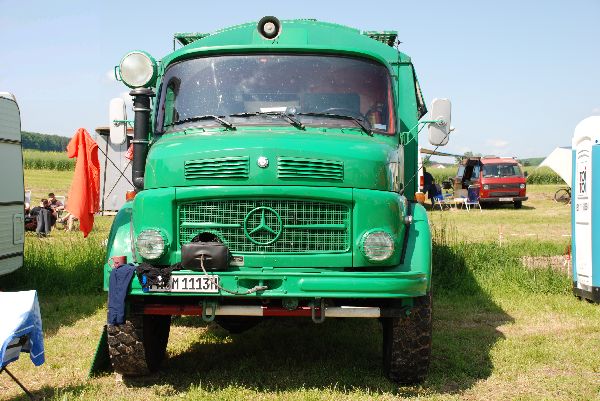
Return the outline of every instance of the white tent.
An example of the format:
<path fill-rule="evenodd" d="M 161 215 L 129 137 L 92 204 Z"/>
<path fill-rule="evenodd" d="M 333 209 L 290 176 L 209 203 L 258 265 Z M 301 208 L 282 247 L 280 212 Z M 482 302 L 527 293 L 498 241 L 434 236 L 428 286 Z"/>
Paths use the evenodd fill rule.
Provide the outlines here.
<path fill-rule="evenodd" d="M 539 167 L 545 166 L 550 168 L 556 172 L 567 184 L 567 185 L 571 186 L 572 174 L 572 151 L 570 147 L 558 147 L 552 151 L 540 165 Z"/>

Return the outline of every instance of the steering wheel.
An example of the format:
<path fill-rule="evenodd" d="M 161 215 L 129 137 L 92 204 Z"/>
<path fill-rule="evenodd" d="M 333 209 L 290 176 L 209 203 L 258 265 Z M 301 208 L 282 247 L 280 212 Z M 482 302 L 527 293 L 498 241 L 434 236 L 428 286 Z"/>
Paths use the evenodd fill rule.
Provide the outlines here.
<path fill-rule="evenodd" d="M 350 109 L 351 108 L 337 107 L 332 107 L 319 112 L 326 113 L 330 113 L 334 114 L 345 115 L 353 117 L 357 117 L 363 121 L 367 121 L 367 117 L 358 111 Z"/>

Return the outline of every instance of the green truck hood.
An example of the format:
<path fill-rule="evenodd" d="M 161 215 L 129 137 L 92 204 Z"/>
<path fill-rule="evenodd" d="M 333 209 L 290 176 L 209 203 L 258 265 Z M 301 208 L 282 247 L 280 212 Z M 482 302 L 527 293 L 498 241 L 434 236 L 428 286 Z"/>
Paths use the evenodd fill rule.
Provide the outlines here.
<path fill-rule="evenodd" d="M 392 190 L 397 173 L 398 153 L 394 137 L 368 136 L 355 129 L 319 129 L 309 128 L 305 131 L 296 130 L 292 131 L 276 127 L 267 128 L 248 127 L 234 131 L 193 129 L 164 135 L 153 144 L 148 155 L 145 177 L 145 188 L 217 185 L 299 185 Z M 259 167 L 259 158 L 266 158 L 269 166 Z"/>

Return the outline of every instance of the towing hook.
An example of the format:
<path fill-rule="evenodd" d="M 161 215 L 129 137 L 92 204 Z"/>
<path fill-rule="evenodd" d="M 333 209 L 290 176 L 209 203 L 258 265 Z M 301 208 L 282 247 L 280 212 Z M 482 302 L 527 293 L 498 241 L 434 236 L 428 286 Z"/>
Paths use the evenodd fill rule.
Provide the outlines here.
<path fill-rule="evenodd" d="M 205 299 L 202 303 L 202 313 L 201 317 L 203 321 L 209 323 L 213 321 L 214 321 L 217 311 L 217 303 L 213 301 L 208 301 Z M 207 309 L 210 308 L 211 310 L 211 315 L 207 315 Z"/>
<path fill-rule="evenodd" d="M 313 322 L 317 324 L 323 323 L 325 319 L 325 300 L 321 298 L 322 299 L 317 298 L 311 305 L 311 317 Z M 316 315 L 316 305 L 318 301 L 319 303 L 319 316 Z"/>

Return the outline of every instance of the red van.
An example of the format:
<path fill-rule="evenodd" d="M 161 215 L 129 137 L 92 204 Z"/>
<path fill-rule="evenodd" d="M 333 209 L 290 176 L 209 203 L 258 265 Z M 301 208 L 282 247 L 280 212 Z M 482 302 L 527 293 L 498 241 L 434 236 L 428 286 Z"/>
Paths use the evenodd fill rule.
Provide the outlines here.
<path fill-rule="evenodd" d="M 478 185 L 480 189 L 480 203 L 513 203 L 515 208 L 521 208 L 522 202 L 528 199 L 526 195 L 526 178 L 518 161 L 513 158 L 501 157 L 473 157 L 463 159 L 458 169 L 457 175 L 454 180 L 454 190 L 468 189 L 469 185 Z"/>

